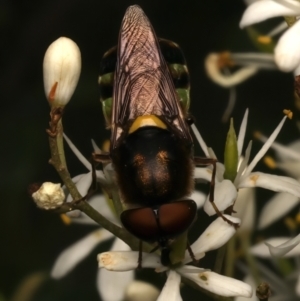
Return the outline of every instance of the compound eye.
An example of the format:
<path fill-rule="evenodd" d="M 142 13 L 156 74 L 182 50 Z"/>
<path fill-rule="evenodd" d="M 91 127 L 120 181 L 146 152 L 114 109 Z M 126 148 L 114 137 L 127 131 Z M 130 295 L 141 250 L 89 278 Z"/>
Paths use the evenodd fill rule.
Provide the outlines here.
<path fill-rule="evenodd" d="M 170 238 L 174 238 L 179 235 L 186 231 L 191 226 L 195 219 L 197 214 L 197 206 L 195 202 L 191 200 L 184 200 L 178 201 L 172 203 L 161 205 L 159 211 L 159 222 L 160 228 L 164 235 Z"/>
<path fill-rule="evenodd" d="M 130 209 L 123 212 L 120 216 L 121 221 L 124 227 L 132 234 L 141 240 L 145 241 L 152 242 L 156 241 L 159 236 L 159 228 L 157 223 L 155 214 L 152 208 L 148 207 L 143 207 L 145 208 L 140 208 Z"/>

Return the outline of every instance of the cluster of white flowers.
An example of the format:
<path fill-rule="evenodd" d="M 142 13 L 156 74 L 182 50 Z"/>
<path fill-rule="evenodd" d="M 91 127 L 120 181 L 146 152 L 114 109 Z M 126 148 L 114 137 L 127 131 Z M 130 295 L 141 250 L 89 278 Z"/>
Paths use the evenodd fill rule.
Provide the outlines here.
<path fill-rule="evenodd" d="M 192 260 L 187 250 L 182 264 L 172 267 L 163 266 L 158 255 L 154 253 L 143 253 L 142 267 L 155 269 L 157 273 L 167 273 L 167 280 L 161 292 L 151 285 L 134 281 L 134 271 L 137 267 L 138 252 L 131 251 L 128 245 L 103 228 L 99 228 L 63 251 L 55 263 L 51 273 L 54 278 L 59 279 L 67 274 L 99 244 L 110 239 L 114 239 L 111 250 L 98 255 L 99 271 L 97 278 L 97 287 L 103 301 L 139 300 L 140 296 L 147 296 L 149 301 L 159 300 L 181 301 L 180 284 L 182 279 L 188 279 L 203 289 L 222 296 L 244 297 L 248 298 L 252 296 L 252 287 L 244 282 L 212 272 L 212 271 L 187 264 Z M 247 146 L 244 157 L 242 155 L 248 115 L 247 109 L 237 139 L 237 164 L 234 179 L 229 179 L 224 176 L 227 164 L 217 163 L 215 186 L 215 204 L 221 212 L 234 205 L 239 206 L 239 218 L 224 214 L 225 219 L 234 224 L 239 224 L 243 227 L 253 228 L 254 211 L 245 208 L 253 208 L 254 197 L 249 195 L 250 188 L 259 187 L 279 192 L 262 213 L 258 227 L 264 227 L 281 217 L 293 206 L 299 203 L 300 193 L 300 182 L 290 177 L 280 176 L 252 171 L 271 146 L 281 150 L 285 148 L 274 142 L 285 121 L 285 116 L 268 139 L 263 136 L 264 145 L 250 163 L 251 141 Z M 274 69 L 278 68 L 283 71 L 293 71 L 297 76 L 300 72 L 300 39 L 295 39 L 300 29 L 300 23 L 296 22 L 280 39 L 275 49 L 275 55 L 243 54 L 209 55 L 206 61 L 206 68 L 209 75 L 215 82 L 224 87 L 232 87 L 256 73 L 261 68 Z M 63 107 L 67 104 L 75 90 L 79 78 L 81 66 L 80 52 L 78 46 L 69 38 L 60 38 L 49 46 L 44 59 L 44 83 L 46 96 L 51 108 Z M 261 0 L 252 2 L 243 15 L 240 26 L 244 27 L 276 16 L 300 16 L 300 2 L 292 0 Z M 190 247 L 197 260 L 203 258 L 208 251 L 217 249 L 226 244 L 237 230 L 221 217 L 217 217 Z M 58 183 L 53 194 L 53 187 L 45 192 L 45 186 L 49 188 L 49 184 L 44 183 L 40 190 L 33 195 L 37 205 L 46 209 L 53 209 L 73 200 L 69 194 L 65 197 Z M 291 240 L 271 240 L 266 242 L 272 256 L 282 256 L 288 253 L 291 256 L 300 256 L 300 234 Z M 81 195 L 86 195 L 92 182 L 92 173 L 90 164 L 65 135 L 65 139 L 78 158 L 90 172 L 76 176 L 72 179 Z M 121 226 L 118 218 L 112 211 L 103 193 L 97 193 L 89 200 L 89 204 L 114 224 Z M 195 200 L 199 208 L 203 207 L 208 216 L 216 213 L 208 197 L 196 190 L 190 197 Z M 97 182 L 104 183 L 114 181 L 111 176 L 114 172 L 112 164 L 104 166 L 104 171 L 96 171 Z M 196 167 L 194 174 L 194 178 L 210 182 L 212 173 L 211 167 Z M 67 214 L 72 221 L 84 224 L 96 223 L 83 213 L 76 210 Z M 191 127 L 202 149 L 207 157 L 216 158 L 213 150 L 207 147 L 196 128 L 193 124 Z M 220 73 L 220 66 L 227 67 L 233 62 L 243 67 L 233 75 Z M 260 245 L 251 250 L 254 255 L 265 256 L 267 247 Z M 285 153 L 279 152 L 285 158 L 300 159 L 298 153 L 289 150 Z M 283 208 L 282 199 L 290 199 L 290 204 Z M 300 277 L 299 275 L 296 293 L 300 295 Z M 288 169 L 285 160 L 281 158 L 280 164 Z M 293 168 L 292 176 L 295 176 L 295 164 Z M 99 150 L 94 143 L 94 151 Z"/>

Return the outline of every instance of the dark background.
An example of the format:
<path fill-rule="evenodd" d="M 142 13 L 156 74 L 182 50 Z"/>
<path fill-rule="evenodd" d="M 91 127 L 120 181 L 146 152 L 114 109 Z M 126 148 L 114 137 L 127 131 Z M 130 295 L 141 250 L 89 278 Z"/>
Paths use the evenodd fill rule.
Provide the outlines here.
<path fill-rule="evenodd" d="M 118 32 L 124 12 L 129 5 L 139 4 L 152 22 L 158 36 L 173 40 L 181 45 L 186 57 L 191 76 L 192 113 L 207 144 L 213 147 L 219 159 L 223 161 L 223 150 L 228 124 L 222 124 L 220 120 L 228 99 L 228 91 L 212 83 L 205 74 L 204 59 L 209 52 L 226 50 L 239 51 L 255 51 L 248 38 L 246 32 L 239 29 L 238 24 L 245 7 L 243 1 L 223 0 L 182 1 L 158 0 L 123 1 L 109 0 L 29 0 L 25 1 L 1 0 L 0 5 L 0 115 L 1 162 L 0 170 L 0 300 L 9 300 L 21 282 L 34 272 L 49 272 L 59 252 L 93 229 L 77 225 L 65 226 L 57 215 L 38 210 L 27 194 L 27 187 L 31 182 L 60 181 L 49 162 L 48 140 L 45 132 L 49 118 L 49 109 L 43 90 L 42 65 L 43 57 L 48 45 L 61 36 L 66 36 L 78 43 L 82 56 L 82 72 L 77 88 L 64 116 L 64 130 L 87 158 L 92 151 L 90 139 L 95 139 L 99 144 L 110 135 L 105 129 L 99 99 L 97 82 L 99 62 L 104 52 L 117 43 Z M 246 108 L 251 109 L 247 140 L 251 139 L 253 130 L 260 130 L 269 135 L 281 119 L 283 108 L 293 108 L 293 83 L 291 74 L 263 71 L 238 87 L 238 101 L 233 113 L 234 120 L 238 128 Z M 62 281 L 47 280 L 32 298 L 39 301 L 98 300 L 95 284 L 97 265 L 95 257 L 100 250 L 108 249 L 107 245 L 97 250 Z M 278 140 L 282 142 L 292 141 L 297 135 L 295 121 L 287 122 Z M 72 176 L 86 171 L 67 149 L 68 164 Z M 164 282 L 164 277 L 156 277 L 155 283 L 161 286 Z M 255 141 L 252 155 L 261 144 Z M 150 272 L 150 278 L 155 274 Z"/>

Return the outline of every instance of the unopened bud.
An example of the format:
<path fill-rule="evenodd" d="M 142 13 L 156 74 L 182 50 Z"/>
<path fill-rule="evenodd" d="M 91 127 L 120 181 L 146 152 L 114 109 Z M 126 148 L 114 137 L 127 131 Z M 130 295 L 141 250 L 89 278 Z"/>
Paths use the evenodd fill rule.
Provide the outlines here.
<path fill-rule="evenodd" d="M 50 182 L 46 182 L 41 185 L 41 186 L 37 191 L 32 194 L 32 197 L 37 205 L 39 207 L 46 210 L 59 208 L 63 203 L 65 199 L 65 195 L 63 189 L 62 189 L 60 184 L 55 184 Z"/>
<path fill-rule="evenodd" d="M 69 101 L 73 94 L 79 79 L 81 68 L 81 55 L 77 44 L 70 39 L 65 37 L 60 37 L 49 46 L 45 54 L 43 64 L 44 87 L 46 96 L 50 106 L 59 107 L 65 106 Z"/>

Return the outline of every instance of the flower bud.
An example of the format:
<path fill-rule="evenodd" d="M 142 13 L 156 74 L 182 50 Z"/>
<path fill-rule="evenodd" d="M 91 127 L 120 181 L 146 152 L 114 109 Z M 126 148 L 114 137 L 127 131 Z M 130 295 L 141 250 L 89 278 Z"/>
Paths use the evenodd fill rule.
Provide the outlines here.
<path fill-rule="evenodd" d="M 60 37 L 49 46 L 45 54 L 43 64 L 43 68 L 44 86 L 46 97 L 50 105 L 56 107 L 63 107 L 68 103 L 73 94 L 79 79 L 81 68 L 81 55 L 77 44 L 70 39 L 65 37 Z"/>
<path fill-rule="evenodd" d="M 50 182 L 46 182 L 41 185 L 41 186 L 37 191 L 32 194 L 32 197 L 37 205 L 39 207 L 46 210 L 53 209 L 55 209 L 59 207 L 63 204 L 65 197 L 65 195 L 63 189 L 62 189 L 60 184 L 55 184 Z"/>

